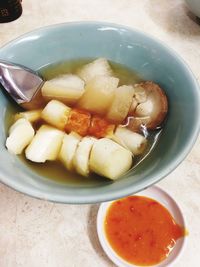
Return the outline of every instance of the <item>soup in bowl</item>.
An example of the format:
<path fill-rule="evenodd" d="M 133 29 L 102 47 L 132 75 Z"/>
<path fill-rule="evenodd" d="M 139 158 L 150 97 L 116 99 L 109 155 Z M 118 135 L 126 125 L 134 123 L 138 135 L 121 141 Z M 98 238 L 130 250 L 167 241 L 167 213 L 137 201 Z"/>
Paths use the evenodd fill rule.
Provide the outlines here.
<path fill-rule="evenodd" d="M 177 167 L 189 152 L 197 138 L 200 122 L 198 117 L 199 111 L 199 89 L 196 81 L 191 72 L 183 61 L 171 50 L 152 38 L 134 30 L 123 26 L 108 23 L 88 22 L 62 24 L 43 28 L 22 36 L 1 48 L 0 53 L 0 58 L 14 63 L 23 65 L 36 71 L 48 81 L 59 75 L 65 73 L 74 73 L 78 69 L 99 58 L 106 60 L 111 67 L 122 84 L 128 86 L 151 81 L 162 88 L 167 100 L 168 112 L 162 125 L 147 131 L 150 137 L 148 141 L 149 147 L 141 156 L 136 155 L 136 161 L 131 164 L 126 165 L 125 171 L 116 173 L 119 168 L 117 162 L 121 163 L 123 156 L 119 155 L 119 161 L 114 161 L 108 152 L 107 158 L 102 148 L 106 146 L 104 141 L 97 146 L 100 150 L 98 160 L 94 151 L 95 163 L 91 163 L 92 175 L 86 176 L 71 172 L 57 161 L 48 161 L 44 164 L 40 162 L 36 164 L 29 152 L 29 161 L 22 155 L 15 155 L 7 150 L 5 145 L 9 127 L 13 122 L 13 115 L 20 110 L 1 90 L 1 132 L 1 150 L 0 155 L 1 161 L 1 181 L 19 191 L 35 197 L 52 201 L 67 203 L 91 203 L 111 200 L 135 193 L 159 181 Z M 106 102 L 95 99 L 96 103 L 90 102 L 89 107 L 93 117 L 100 116 L 101 120 L 113 115 L 112 111 L 102 119 L 102 114 L 96 114 Z M 78 104 L 88 113 L 87 101 L 81 99 Z M 105 163 L 114 162 L 112 172 L 108 172 L 105 168 Z M 107 136 L 95 136 L 99 143 L 99 138 L 107 139 Z M 63 102 L 53 98 L 48 104 L 52 101 Z M 73 111 L 78 107 L 71 105 Z M 67 136 L 71 130 L 68 125 Z M 70 138 L 69 145 L 74 142 Z M 131 156 L 126 151 L 127 158 Z M 115 138 L 112 143 L 117 143 Z M 126 146 L 123 150 L 128 151 Z M 101 166 L 99 162 L 101 157 Z"/>

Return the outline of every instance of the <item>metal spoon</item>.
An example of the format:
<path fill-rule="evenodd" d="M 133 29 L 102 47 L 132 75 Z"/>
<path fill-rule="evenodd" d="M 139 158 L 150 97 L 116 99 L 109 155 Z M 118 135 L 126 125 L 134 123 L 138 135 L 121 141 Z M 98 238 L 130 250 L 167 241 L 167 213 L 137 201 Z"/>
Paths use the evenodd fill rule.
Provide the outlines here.
<path fill-rule="evenodd" d="M 3 87 L 9 94 L 14 100 L 16 102 L 19 104 L 27 103 L 30 102 L 42 86 L 44 82 L 43 80 L 37 73 L 30 69 L 21 65 L 14 64 L 3 60 L 0 60 L 0 83 Z"/>

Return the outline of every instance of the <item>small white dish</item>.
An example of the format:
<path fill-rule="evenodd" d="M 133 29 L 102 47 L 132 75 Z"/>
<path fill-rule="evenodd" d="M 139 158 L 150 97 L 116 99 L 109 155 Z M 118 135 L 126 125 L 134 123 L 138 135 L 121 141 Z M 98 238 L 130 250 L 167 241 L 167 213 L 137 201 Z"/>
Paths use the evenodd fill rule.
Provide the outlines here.
<path fill-rule="evenodd" d="M 156 186 L 153 186 L 149 188 L 136 194 L 137 195 L 148 197 L 154 199 L 163 205 L 171 214 L 177 223 L 182 226 L 186 229 L 186 225 L 185 220 L 181 211 L 178 205 L 174 199 L 170 195 L 160 188 Z M 119 256 L 112 248 L 107 240 L 104 228 L 104 223 L 106 214 L 109 207 L 113 201 L 109 201 L 111 202 L 106 202 L 101 204 L 98 212 L 97 219 L 97 231 L 100 242 L 103 249 L 109 258 L 119 267 L 131 267 L 136 266 L 126 261 Z M 186 236 L 177 240 L 176 244 L 169 256 L 165 260 L 158 264 L 152 266 L 157 267 L 172 266 L 172 262 L 174 264 L 183 252 L 186 244 Z"/>

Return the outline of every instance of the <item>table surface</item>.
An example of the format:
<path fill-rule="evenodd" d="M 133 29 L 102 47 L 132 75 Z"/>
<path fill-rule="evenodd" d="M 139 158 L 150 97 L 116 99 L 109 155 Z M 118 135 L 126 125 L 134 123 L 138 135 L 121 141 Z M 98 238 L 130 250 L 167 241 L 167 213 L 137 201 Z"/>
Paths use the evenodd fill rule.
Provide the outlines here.
<path fill-rule="evenodd" d="M 106 267 L 115 266 L 105 255 L 99 243 L 96 231 L 96 217 L 99 205 L 68 205 L 56 204 L 31 198 L 15 191 L 4 185 L 0 185 L 0 267 Z M 23 6 L 23 15 L 14 22 L 0 25 L 0 47 L 6 43 L 22 34 L 42 26 L 69 21 L 94 20 L 118 23 L 133 27 L 148 33 L 166 43 L 179 53 L 190 67 L 196 77 L 200 82 L 200 21 L 191 14 L 182 0 L 170 0 L 166 1 L 154 0 L 72 0 L 50 0 L 46 1 L 34 0 L 27 0 L 22 2 Z M 192 150 L 185 160 L 169 175 L 158 184 L 173 196 L 180 206 L 186 218 L 189 232 L 187 247 L 183 255 L 173 267 L 200 267 L 200 255 L 199 250 L 200 236 L 200 140 L 199 138 Z"/>

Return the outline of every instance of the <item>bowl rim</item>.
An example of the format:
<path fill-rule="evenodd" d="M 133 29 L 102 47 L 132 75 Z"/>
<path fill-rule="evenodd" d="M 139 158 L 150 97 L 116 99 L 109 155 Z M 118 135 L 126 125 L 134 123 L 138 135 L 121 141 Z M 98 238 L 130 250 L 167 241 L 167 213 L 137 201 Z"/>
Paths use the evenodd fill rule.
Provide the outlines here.
<path fill-rule="evenodd" d="M 190 139 L 173 162 L 172 162 L 158 174 L 150 177 L 146 182 L 145 187 L 143 184 L 134 186 L 134 191 L 131 186 L 126 188 L 118 189 L 113 192 L 106 192 L 93 195 L 75 196 L 76 195 L 71 196 L 65 195 L 53 194 L 50 192 L 41 192 L 38 188 L 34 188 L 21 183 L 16 182 L 15 179 L 7 179 L 7 175 L 0 168 L 0 181 L 6 185 L 20 192 L 30 196 L 44 200 L 52 201 L 57 203 L 80 204 L 86 204 L 97 203 L 105 201 L 110 201 L 118 198 L 123 196 L 124 197 L 136 193 L 149 187 L 158 182 L 165 177 L 175 169 L 186 157 L 191 150 L 198 136 L 200 129 L 200 116 L 197 116 L 195 125 L 194 130 L 190 135 Z M 61 27 L 66 28 L 70 27 L 87 26 L 102 27 L 109 27 L 117 29 L 123 29 L 131 33 L 135 33 L 148 40 L 160 46 L 169 54 L 176 59 L 187 73 L 198 101 L 200 103 L 200 90 L 198 82 L 187 63 L 183 60 L 181 56 L 170 47 L 164 43 L 160 40 L 150 35 L 145 32 L 135 29 L 131 27 L 118 24 L 114 23 L 97 21 L 76 21 L 74 22 L 70 22 L 54 24 L 38 28 L 23 34 L 4 45 L 0 49 L 12 47 L 16 42 L 21 40 L 39 31 L 43 31 L 57 29 Z M 200 104 L 196 108 L 199 115 L 200 113 Z"/>
<path fill-rule="evenodd" d="M 179 260 L 181 256 L 184 252 L 186 248 L 188 240 L 187 231 L 187 222 L 185 217 L 182 212 L 180 207 L 174 198 L 170 194 L 160 187 L 155 185 L 136 194 L 137 195 L 147 197 L 155 200 L 167 209 L 175 220 L 177 222 L 178 216 L 181 221 L 181 225 L 185 230 L 186 232 L 184 236 L 177 240 L 177 243 L 173 249 L 174 253 L 159 263 L 151 266 L 157 267 L 172 266 Z M 132 264 L 128 262 L 119 256 L 111 246 L 106 238 L 106 234 L 104 229 L 104 225 L 105 217 L 109 208 L 111 204 L 117 200 L 106 202 L 100 204 L 97 215 L 96 220 L 97 233 L 101 246 L 108 258 L 118 266 L 121 267 L 136 267 L 137 265 Z M 170 256 L 173 257 L 170 262 L 166 266 L 166 262 Z M 178 244 L 179 248 L 176 248 Z"/>

